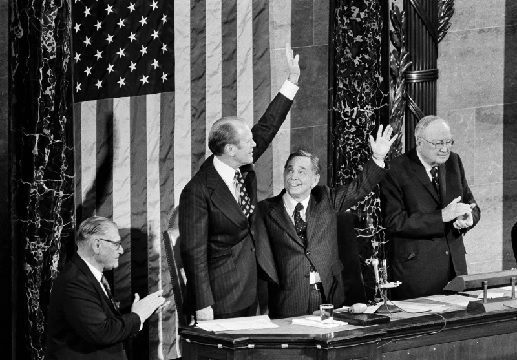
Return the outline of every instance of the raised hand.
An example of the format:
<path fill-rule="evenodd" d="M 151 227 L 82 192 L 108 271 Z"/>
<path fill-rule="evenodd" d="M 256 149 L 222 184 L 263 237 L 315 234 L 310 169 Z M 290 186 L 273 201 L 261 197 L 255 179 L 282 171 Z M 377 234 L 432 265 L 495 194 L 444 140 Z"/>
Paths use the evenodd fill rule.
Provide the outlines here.
<path fill-rule="evenodd" d="M 372 135 L 369 136 L 369 140 L 373 155 L 374 159 L 383 161 L 390 149 L 395 140 L 397 139 L 398 135 L 391 137 L 393 130 L 391 126 L 387 125 L 383 132 L 383 125 L 380 125 L 377 132 L 377 136 L 375 140 Z"/>
<path fill-rule="evenodd" d="M 161 296 L 164 290 L 159 290 L 154 293 L 148 295 L 142 299 L 140 299 L 139 295 L 135 293 L 134 301 L 132 305 L 131 311 L 137 314 L 140 318 L 142 323 L 147 319 L 160 307 L 165 304 L 165 299 Z"/>
<path fill-rule="evenodd" d="M 286 57 L 289 70 L 289 74 L 288 79 L 291 82 L 296 85 L 298 82 L 300 75 L 299 58 L 299 54 L 294 57 L 293 56 L 293 51 L 289 43 L 287 43 L 286 46 Z"/>

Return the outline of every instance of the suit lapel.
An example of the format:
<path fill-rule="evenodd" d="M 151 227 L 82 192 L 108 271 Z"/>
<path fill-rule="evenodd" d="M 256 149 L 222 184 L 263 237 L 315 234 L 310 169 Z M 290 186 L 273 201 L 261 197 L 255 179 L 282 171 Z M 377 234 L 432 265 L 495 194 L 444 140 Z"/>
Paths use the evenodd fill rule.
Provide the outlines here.
<path fill-rule="evenodd" d="M 304 247 L 303 243 L 297 234 L 294 225 L 285 208 L 282 197 L 283 192 L 272 199 L 272 205 L 270 206 L 270 210 L 269 215 L 274 222 L 280 227 L 297 243 L 301 246 Z"/>
<path fill-rule="evenodd" d="M 306 215 L 307 227 L 307 235 L 308 247 L 315 238 L 314 235 L 317 229 L 319 221 L 318 217 L 321 212 L 321 208 L 322 204 L 321 201 L 318 201 L 315 196 L 311 194 L 309 204 Z"/>
<path fill-rule="evenodd" d="M 415 147 L 410 154 L 410 159 L 412 163 L 412 169 L 414 173 L 415 177 L 432 196 L 435 201 L 439 204 L 441 203 L 439 196 L 430 179 L 423 165 L 418 157 L 416 151 Z"/>
<path fill-rule="evenodd" d="M 446 180 L 446 176 L 447 172 L 445 164 L 443 164 L 439 166 L 439 176 L 440 188 L 440 192 L 442 203 L 442 205 L 446 204 L 446 200 L 447 188 L 446 190 L 447 185 Z"/>
<path fill-rule="evenodd" d="M 99 282 L 95 277 L 85 262 L 80 256 L 76 254 L 72 259 L 72 260 L 85 275 L 87 276 L 94 287 L 104 300 L 116 314 L 120 314 L 120 310 L 112 302 L 107 295 Z"/>
<path fill-rule="evenodd" d="M 206 171 L 207 186 L 211 191 L 211 201 L 216 207 L 222 210 L 226 217 L 236 224 L 237 226 L 241 227 L 244 219 L 246 222 L 247 220 L 239 205 L 230 191 L 228 187 L 219 174 L 213 165 L 213 155 L 206 160 L 205 172 Z"/>

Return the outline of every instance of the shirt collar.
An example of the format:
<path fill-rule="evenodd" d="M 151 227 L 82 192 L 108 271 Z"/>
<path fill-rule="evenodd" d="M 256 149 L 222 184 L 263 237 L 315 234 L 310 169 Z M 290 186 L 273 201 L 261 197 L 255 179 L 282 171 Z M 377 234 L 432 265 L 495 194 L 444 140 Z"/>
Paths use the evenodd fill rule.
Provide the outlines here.
<path fill-rule="evenodd" d="M 230 166 L 221 161 L 217 156 L 214 156 L 213 160 L 213 164 L 216 170 L 226 184 L 231 184 L 229 185 L 230 187 L 233 183 L 236 170 Z"/>
<path fill-rule="evenodd" d="M 286 191 L 283 195 L 282 198 L 285 206 L 288 211 L 289 216 L 290 214 L 291 216 L 294 211 L 297 204 L 299 202 L 304 206 L 304 211 L 306 211 L 307 210 L 310 198 L 310 194 L 308 197 L 301 201 L 298 201 L 292 198 Z"/>
<path fill-rule="evenodd" d="M 417 155 L 420 161 L 424 167 L 427 172 L 429 173 L 432 168 L 432 166 L 425 162 L 417 150 Z"/>
<path fill-rule="evenodd" d="M 79 255 L 81 258 L 86 264 L 92 273 L 99 283 L 103 283 L 101 281 L 103 275 L 104 274 L 92 265 L 85 259 L 81 256 Z"/>

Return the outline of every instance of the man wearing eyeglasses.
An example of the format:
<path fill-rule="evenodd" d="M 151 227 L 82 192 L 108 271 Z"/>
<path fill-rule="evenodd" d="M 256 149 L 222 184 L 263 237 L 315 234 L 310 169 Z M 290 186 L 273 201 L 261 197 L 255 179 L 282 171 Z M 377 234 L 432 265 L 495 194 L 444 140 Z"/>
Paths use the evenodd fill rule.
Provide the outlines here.
<path fill-rule="evenodd" d="M 141 299 L 136 293 L 130 313 L 122 314 L 113 297 L 110 287 L 103 274 L 103 270 L 110 270 L 118 267 L 118 260 L 123 251 L 117 225 L 107 218 L 94 216 L 84 220 L 78 228 L 76 241 L 77 252 L 54 281 L 48 312 L 48 330 L 46 360 L 61 359 L 73 360 L 78 359 L 127 359 L 124 348 L 124 342 L 139 332 L 144 321 L 148 318 L 159 308 L 166 305 L 160 290 Z"/>
<path fill-rule="evenodd" d="M 403 282 L 400 286 L 392 290 L 391 299 L 408 299 L 440 293 L 448 282 L 458 275 L 462 275 L 467 273 L 463 235 L 480 221 L 480 210 L 467 183 L 460 156 L 450 150 L 454 143 L 449 126 L 446 121 L 436 116 L 426 116 L 420 120 L 415 129 L 416 147 L 392 161 L 388 173 L 381 186 L 381 198 L 387 237 L 390 242 L 390 258 L 391 280 Z"/>

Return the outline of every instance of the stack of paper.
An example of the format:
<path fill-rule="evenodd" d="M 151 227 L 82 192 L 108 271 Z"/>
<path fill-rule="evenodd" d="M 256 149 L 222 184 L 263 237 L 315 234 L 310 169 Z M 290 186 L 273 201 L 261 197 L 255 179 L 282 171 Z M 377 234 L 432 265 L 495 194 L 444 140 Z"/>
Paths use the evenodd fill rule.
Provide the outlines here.
<path fill-rule="evenodd" d="M 273 323 L 267 315 L 260 315 L 262 316 L 246 317 L 242 317 L 226 319 L 211 320 L 205 321 L 199 321 L 196 326 L 206 331 L 221 332 L 227 331 L 246 330 L 264 329 L 271 328 L 278 328 L 279 326 Z"/>
<path fill-rule="evenodd" d="M 342 321 L 334 320 L 331 321 L 333 322 L 322 321 L 319 316 L 308 316 L 310 317 L 302 318 L 297 318 L 292 320 L 292 323 L 297 325 L 301 325 L 322 328 L 333 328 L 345 325 L 347 325 L 347 323 Z"/>
<path fill-rule="evenodd" d="M 448 309 L 449 305 L 441 304 L 433 304 L 416 302 L 404 301 L 392 301 L 391 303 L 396 306 L 408 313 L 413 313 L 436 312 L 443 312 Z"/>

